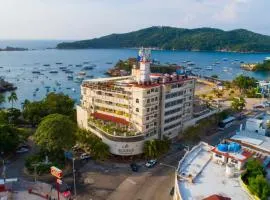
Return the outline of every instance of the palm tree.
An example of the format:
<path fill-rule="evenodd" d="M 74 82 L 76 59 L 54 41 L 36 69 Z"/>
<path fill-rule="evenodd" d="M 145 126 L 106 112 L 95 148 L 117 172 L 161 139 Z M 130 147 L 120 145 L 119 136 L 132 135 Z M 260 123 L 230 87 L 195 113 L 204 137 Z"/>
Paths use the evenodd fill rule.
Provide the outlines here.
<path fill-rule="evenodd" d="M 5 102 L 5 96 L 2 94 L 0 94 L 0 105 Z"/>
<path fill-rule="evenodd" d="M 16 102 L 18 100 L 17 95 L 14 91 L 12 92 L 11 93 L 9 97 L 8 95 L 8 101 L 12 103 L 12 109 L 13 107 L 14 102 Z"/>

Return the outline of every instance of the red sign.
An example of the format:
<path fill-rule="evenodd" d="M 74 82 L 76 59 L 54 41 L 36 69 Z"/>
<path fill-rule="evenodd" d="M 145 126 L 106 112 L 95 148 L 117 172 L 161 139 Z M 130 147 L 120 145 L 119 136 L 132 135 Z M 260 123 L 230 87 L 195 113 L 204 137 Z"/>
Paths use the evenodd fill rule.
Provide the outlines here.
<path fill-rule="evenodd" d="M 63 174 L 62 175 L 62 170 L 59 169 L 53 166 L 49 169 L 51 169 L 51 174 L 57 178 L 59 179 L 62 178 Z"/>
<path fill-rule="evenodd" d="M 57 179 L 57 182 L 60 186 L 62 184 L 62 180 L 61 179 Z"/>

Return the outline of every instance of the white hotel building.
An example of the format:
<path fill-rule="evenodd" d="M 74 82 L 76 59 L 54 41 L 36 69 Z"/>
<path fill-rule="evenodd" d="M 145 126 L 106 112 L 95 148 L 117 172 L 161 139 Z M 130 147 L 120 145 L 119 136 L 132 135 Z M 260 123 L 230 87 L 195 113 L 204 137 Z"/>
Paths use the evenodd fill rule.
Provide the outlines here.
<path fill-rule="evenodd" d="M 195 84 L 195 80 L 184 75 L 177 75 L 176 73 L 171 75 L 165 74 L 151 74 L 150 69 L 150 50 L 142 49 L 139 53 L 139 66 L 134 66 L 131 76 L 108 78 L 101 78 L 84 81 L 81 86 L 81 105 L 77 107 L 77 121 L 79 126 L 92 132 L 102 139 L 104 143 L 108 144 L 112 154 L 125 156 L 141 154 L 143 151 L 143 145 L 146 140 L 156 139 L 160 139 L 164 136 L 171 138 L 176 137 L 182 129 L 184 122 L 191 119 L 193 114 L 193 104 Z"/>

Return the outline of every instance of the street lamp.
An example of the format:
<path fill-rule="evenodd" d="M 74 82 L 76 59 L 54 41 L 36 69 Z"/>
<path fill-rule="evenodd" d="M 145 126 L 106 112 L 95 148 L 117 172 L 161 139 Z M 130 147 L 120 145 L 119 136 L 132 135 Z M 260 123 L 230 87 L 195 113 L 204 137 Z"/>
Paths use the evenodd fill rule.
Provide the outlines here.
<path fill-rule="evenodd" d="M 174 179 L 175 177 L 174 182 L 174 190 L 173 193 L 174 191 L 173 195 L 174 199 L 176 195 L 176 191 L 175 186 L 178 175 L 177 177 L 177 167 L 175 167 L 175 166 L 163 163 L 160 163 L 160 165 L 165 166 L 171 168 L 175 169 L 174 170 Z"/>
<path fill-rule="evenodd" d="M 76 182 L 75 175 L 76 169 L 75 171 L 75 166 L 74 161 L 75 163 L 75 159 L 73 156 L 72 160 L 73 164 L 73 174 L 74 188 L 74 195 L 76 199 Z"/>
<path fill-rule="evenodd" d="M 3 157 L 4 152 L 1 152 L 2 164 L 3 168 L 2 173 L 4 181 L 5 184 L 6 174 L 6 168 L 5 164 L 4 155 Z"/>

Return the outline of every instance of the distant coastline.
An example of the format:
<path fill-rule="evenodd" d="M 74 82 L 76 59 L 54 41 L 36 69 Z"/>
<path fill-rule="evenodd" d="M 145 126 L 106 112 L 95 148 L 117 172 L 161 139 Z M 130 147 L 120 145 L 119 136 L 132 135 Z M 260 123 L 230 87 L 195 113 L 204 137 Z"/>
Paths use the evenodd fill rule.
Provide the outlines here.
<path fill-rule="evenodd" d="M 270 36 L 259 34 L 243 29 L 238 29 L 230 31 L 225 31 L 220 29 L 208 28 L 187 29 L 171 27 L 152 27 L 132 32 L 120 34 L 113 34 L 97 38 L 72 42 L 64 42 L 57 44 L 56 49 L 105 49 L 126 48 L 149 47 L 155 50 L 171 50 L 194 51 L 213 51 L 222 52 L 257 53 L 270 53 Z"/>
<path fill-rule="evenodd" d="M 3 51 L 28 51 L 28 48 L 14 47 L 7 46 L 6 48 L 0 48 L 0 52 Z"/>

